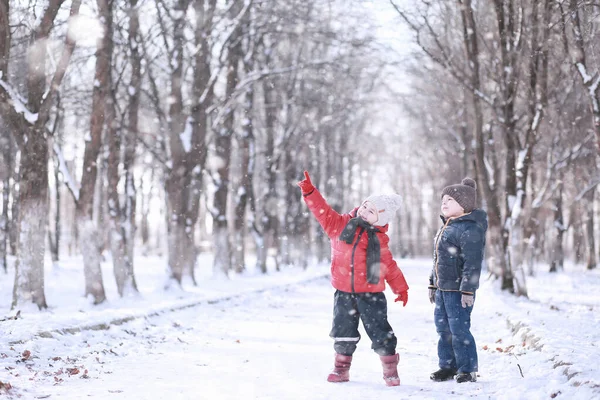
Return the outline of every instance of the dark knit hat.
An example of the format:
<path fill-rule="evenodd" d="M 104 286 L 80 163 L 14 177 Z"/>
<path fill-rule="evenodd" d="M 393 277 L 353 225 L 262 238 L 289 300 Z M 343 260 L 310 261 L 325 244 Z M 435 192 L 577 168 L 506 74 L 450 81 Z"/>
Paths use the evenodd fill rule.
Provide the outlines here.
<path fill-rule="evenodd" d="M 476 182 L 472 179 L 467 177 L 462 180 L 461 184 L 456 184 L 445 187 L 441 193 L 441 197 L 447 195 L 451 197 L 458 202 L 458 203 L 465 211 L 467 213 L 471 212 L 475 208 L 477 195 L 476 189 L 477 187 Z"/>

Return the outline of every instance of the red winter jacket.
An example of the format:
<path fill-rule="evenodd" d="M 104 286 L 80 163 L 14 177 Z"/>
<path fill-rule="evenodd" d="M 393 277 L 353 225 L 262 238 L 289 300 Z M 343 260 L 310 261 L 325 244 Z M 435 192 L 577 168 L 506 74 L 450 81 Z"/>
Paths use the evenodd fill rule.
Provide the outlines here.
<path fill-rule="evenodd" d="M 394 260 L 389 247 L 389 238 L 387 234 L 388 225 L 378 227 L 381 232 L 377 233 L 380 243 L 381 267 L 379 284 L 369 284 L 367 278 L 366 257 L 368 237 L 363 228 L 358 228 L 355 240 L 350 244 L 339 240 L 339 236 L 350 219 L 356 216 L 357 207 L 349 213 L 341 215 L 331 208 L 317 189 L 304 196 L 305 202 L 331 240 L 332 261 L 331 268 L 331 282 L 333 287 L 341 291 L 353 293 L 376 292 L 384 292 L 386 280 L 395 294 L 408 290 L 408 286 L 403 274 Z"/>

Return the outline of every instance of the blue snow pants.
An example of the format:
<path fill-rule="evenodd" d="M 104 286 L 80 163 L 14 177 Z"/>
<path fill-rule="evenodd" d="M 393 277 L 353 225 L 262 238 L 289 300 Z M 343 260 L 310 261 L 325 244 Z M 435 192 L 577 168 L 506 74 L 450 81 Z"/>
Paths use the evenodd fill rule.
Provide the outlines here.
<path fill-rule="evenodd" d="M 461 304 L 461 293 L 456 291 L 444 291 L 437 289 L 435 296 L 435 306 L 434 317 L 436 329 L 439 335 L 438 348 L 439 367 L 443 369 L 450 369 L 460 373 L 478 372 L 478 360 L 475 341 L 470 331 L 472 307 L 463 308 Z"/>

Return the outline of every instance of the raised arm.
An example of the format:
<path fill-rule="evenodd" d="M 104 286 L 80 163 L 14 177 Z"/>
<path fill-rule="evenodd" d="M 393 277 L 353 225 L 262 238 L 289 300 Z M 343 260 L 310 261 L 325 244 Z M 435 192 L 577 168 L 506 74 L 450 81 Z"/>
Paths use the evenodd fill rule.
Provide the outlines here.
<path fill-rule="evenodd" d="M 302 190 L 303 198 L 308 207 L 324 230 L 328 237 L 337 239 L 345 225 L 344 221 L 344 217 L 334 210 L 327 202 L 320 193 L 314 186 L 311 181 L 308 172 L 304 171 L 305 179 L 297 183 Z"/>

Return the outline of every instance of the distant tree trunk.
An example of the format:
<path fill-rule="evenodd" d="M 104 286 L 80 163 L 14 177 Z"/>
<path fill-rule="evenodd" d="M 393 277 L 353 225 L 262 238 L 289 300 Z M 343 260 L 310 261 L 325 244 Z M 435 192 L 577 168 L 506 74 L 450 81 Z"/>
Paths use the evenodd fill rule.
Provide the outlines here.
<path fill-rule="evenodd" d="M 57 240 L 58 238 L 56 235 L 57 231 L 56 220 L 59 215 L 59 210 L 58 208 L 54 215 L 54 224 L 49 224 L 48 235 L 48 239 L 49 249 L 52 261 L 55 265 L 59 260 L 58 244 Z M 60 204 L 60 195 L 55 194 L 54 200 L 55 206 Z M 56 180 L 57 175 L 56 171 L 54 171 L 54 176 Z M 55 190 L 57 186 L 60 188 L 60 184 L 57 185 L 55 181 Z M 56 164 L 54 164 L 54 170 L 56 169 Z"/>
<path fill-rule="evenodd" d="M 95 80 L 96 84 L 93 89 L 91 118 L 90 123 L 90 139 L 85 146 L 81 183 L 76 212 L 80 238 L 80 246 L 83 253 L 85 285 L 85 296 L 92 296 L 94 304 L 100 304 L 106 300 L 101 267 L 101 251 L 104 244 L 104 238 L 99 236 L 99 230 L 94 217 L 94 202 L 96 182 L 98 174 L 98 158 L 102 142 L 102 135 L 106 119 L 106 104 L 110 89 L 111 79 L 112 37 L 110 31 L 110 23 L 103 16 L 102 20 L 105 28 L 104 35 L 98 39 L 96 54 Z M 105 15 L 107 10 L 112 7 L 112 0 L 97 0 L 98 9 L 101 15 Z"/>
<path fill-rule="evenodd" d="M 276 93 L 275 94 L 274 84 L 271 79 L 267 79 L 263 82 L 264 104 L 266 114 L 265 119 L 265 168 L 266 186 L 262 195 L 262 219 L 260 225 L 261 239 L 257 246 L 257 267 L 263 273 L 267 273 L 267 259 L 269 247 L 276 247 L 278 231 L 278 213 L 276 192 L 277 170 L 275 151 L 275 136 L 277 108 Z M 276 269 L 279 270 L 278 256 L 275 256 Z"/>
<path fill-rule="evenodd" d="M 170 146 L 172 161 L 172 166 L 169 172 L 166 184 L 169 222 L 168 239 L 170 278 L 181 285 L 184 272 L 191 261 L 189 255 L 190 249 L 194 248 L 193 231 L 192 221 L 188 217 L 189 188 L 191 184 L 191 171 L 186 158 L 186 151 L 181 140 L 184 130 L 187 129 L 183 109 L 182 81 L 183 77 L 183 46 L 185 21 L 184 17 L 187 12 L 189 1 L 183 0 L 178 2 L 174 8 L 175 14 L 173 22 L 173 47 L 170 57 L 172 61 L 169 113 L 169 124 Z"/>
<path fill-rule="evenodd" d="M 120 195 L 118 189 L 118 185 L 120 180 L 119 169 L 121 162 L 121 139 L 123 132 L 119 130 L 117 124 L 111 124 L 109 129 L 108 140 L 109 153 L 108 172 L 108 212 L 111 222 L 110 240 L 113 263 L 113 269 L 119 295 L 125 297 L 137 293 L 138 291 L 133 268 L 133 258 L 129 255 L 128 244 L 129 244 L 127 212 L 123 212 L 120 201 Z M 113 102 L 109 101 L 106 106 L 111 108 L 107 110 L 107 115 L 111 121 L 116 117 Z M 106 18 L 112 18 L 111 15 L 105 14 Z"/>
<path fill-rule="evenodd" d="M 138 0 L 131 0 L 129 31 L 128 37 L 132 70 L 129 91 L 128 128 L 125 135 L 125 149 L 123 157 L 123 169 L 125 176 L 125 207 L 122 212 L 125 225 L 123 229 L 126 242 L 126 253 L 128 262 L 126 274 L 128 277 L 126 286 L 132 284 L 131 288 L 137 292 L 134 275 L 134 256 L 136 225 L 137 203 L 137 192 L 135 184 L 134 167 L 138 132 L 142 74 L 142 60 L 140 52 L 141 45 L 140 40 L 138 6 Z"/>
<path fill-rule="evenodd" d="M 139 88 L 139 64 L 136 65 L 136 56 L 137 45 L 131 54 L 132 76 L 128 92 L 130 97 L 129 106 L 129 128 L 125 132 L 118 127 L 114 93 L 107 93 L 105 107 L 108 122 L 107 131 L 108 147 L 109 151 L 107 167 L 108 184 L 107 205 L 110 222 L 110 244 L 113 262 L 113 271 L 119 295 L 123 297 L 132 295 L 138 292 L 133 269 L 133 256 L 130 249 L 134 227 L 131 218 L 132 209 L 131 200 L 131 192 L 135 192 L 134 183 L 131 178 L 131 147 L 135 132 L 131 130 L 131 124 L 137 124 L 137 92 Z M 113 2 L 102 4 L 103 8 L 99 7 L 101 18 L 105 22 L 107 36 L 112 39 L 113 25 Z M 136 40 L 137 18 L 136 0 L 132 0 L 130 12 L 130 23 L 129 28 L 130 40 Z M 123 167 L 125 200 L 125 206 L 121 207 L 120 194 L 118 188 L 121 174 L 119 170 L 121 163 Z M 109 38 L 105 43 L 107 55 L 112 64 L 113 42 Z M 114 90 L 111 75 L 109 72 L 108 83 L 110 91 Z M 121 158 L 121 147 L 125 147 L 123 158 Z M 139 54 L 137 60 L 139 62 Z"/>
<path fill-rule="evenodd" d="M 586 268 L 589 270 L 595 269 L 597 265 L 597 261 L 596 257 L 595 248 L 594 216 L 595 214 L 594 210 L 595 194 L 596 190 L 591 190 L 586 194 L 585 211 L 585 224 L 587 251 L 587 257 Z"/>
<path fill-rule="evenodd" d="M 18 221 L 20 211 L 19 200 L 19 190 L 20 177 L 21 175 L 19 170 L 20 166 L 21 151 L 18 151 L 19 162 L 18 163 L 13 159 L 12 173 L 13 181 L 11 187 L 12 200 L 10 205 L 11 209 L 11 216 L 8 228 L 8 241 L 10 254 L 16 257 L 17 251 Z"/>
<path fill-rule="evenodd" d="M 551 260 L 549 272 L 556 272 L 563 269 L 564 261 L 564 256 L 563 237 L 566 230 L 565 228 L 563 214 L 563 190 L 562 175 L 559 181 L 557 190 L 552 201 L 553 202 L 554 218 L 554 225 L 556 234 L 551 253 Z"/>
<path fill-rule="evenodd" d="M 152 184 L 150 184 L 150 189 L 147 191 L 145 191 L 144 184 L 145 180 L 141 180 L 139 191 L 141 194 L 141 210 L 140 233 L 142 244 L 143 252 L 144 256 L 149 254 L 148 250 L 150 235 L 149 217 L 150 209 L 150 204 L 152 196 Z M 153 171 L 150 180 L 152 183 L 153 176 Z"/>
<path fill-rule="evenodd" d="M 517 172 L 517 176 L 523 177 L 525 174 L 525 180 L 521 180 L 520 189 L 526 191 L 527 185 L 527 176 L 532 175 L 532 182 L 535 175 L 529 172 L 533 163 L 531 159 L 533 153 L 533 149 L 539 135 L 541 121 L 544 116 L 548 102 L 548 81 L 551 26 L 550 22 L 553 3 L 549 0 L 544 0 L 541 7 L 542 17 L 541 23 L 538 23 L 537 12 L 538 3 L 534 2 L 533 13 L 535 20 L 535 28 L 532 34 L 529 62 L 529 87 L 528 112 L 529 120 L 525 143 L 526 147 L 522 153 L 524 157 L 523 162 L 519 163 L 521 170 Z M 531 209 L 526 221 L 521 222 L 524 240 L 522 247 L 528 276 L 534 276 L 534 261 L 539 251 L 538 238 L 541 236 L 539 218 L 540 207 L 536 205 L 536 207 Z M 537 39 L 538 29 L 541 29 L 541 41 Z M 533 181 L 531 186 L 535 186 Z"/>
<path fill-rule="evenodd" d="M 53 155 L 52 159 L 53 163 L 54 187 L 55 196 L 54 200 L 55 204 L 54 225 L 53 224 L 54 232 L 49 231 L 48 235 L 52 262 L 56 264 L 59 260 L 61 231 L 61 193 L 60 170 L 60 162 L 57 155 Z M 60 133 L 57 133 L 58 136 L 54 145 L 60 147 L 62 144 L 60 138 Z"/>
<path fill-rule="evenodd" d="M 226 81 L 225 88 L 225 99 L 230 105 L 226 107 L 223 123 L 216 133 L 215 144 L 215 154 L 220 163 L 217 169 L 217 179 L 215 183 L 216 189 L 213 200 L 213 221 L 214 255 L 213 270 L 215 275 L 221 274 L 227 276 L 232 268 L 232 257 L 231 244 L 229 240 L 229 227 L 227 215 L 229 200 L 229 196 L 232 142 L 235 128 L 235 112 L 236 108 L 235 93 L 239 78 L 239 64 L 243 55 L 241 51 L 242 28 L 239 23 L 231 34 L 228 48 Z M 232 20 L 238 15 L 244 3 L 239 0 L 234 0 L 230 11 Z M 241 244 L 233 242 L 234 247 Z"/>
<path fill-rule="evenodd" d="M 290 184 L 285 185 L 285 201 L 286 207 L 284 219 L 284 234 L 285 240 L 282 240 L 281 257 L 283 265 L 296 265 L 304 268 L 308 268 L 308 256 L 310 252 L 309 227 L 309 220 L 302 214 L 304 203 L 298 195 L 298 187 L 291 183 L 296 182 L 303 173 L 302 169 L 298 167 L 298 163 L 294 161 L 291 151 L 287 150 L 284 155 L 285 175 L 285 182 Z"/>
<path fill-rule="evenodd" d="M 243 109 L 244 121 L 242 122 L 241 133 L 238 138 L 239 145 L 240 165 L 242 173 L 240 184 L 236 195 L 234 219 L 234 235 L 233 258 L 233 266 L 236 273 L 241 273 L 245 270 L 246 266 L 245 256 L 246 252 L 245 239 L 245 227 L 254 233 L 254 214 L 256 211 L 253 191 L 253 187 L 255 160 L 255 140 L 253 132 L 252 120 L 253 104 L 253 88 L 246 91 Z M 250 208 L 248 217 L 247 212 L 248 206 Z"/>
<path fill-rule="evenodd" d="M 9 132 L 4 132 L 0 142 L 3 164 L 5 169 L 2 175 L 2 208 L 0 218 L 0 268 L 7 274 L 7 246 L 9 239 L 10 224 L 9 215 L 9 204 L 11 192 L 11 177 L 13 176 L 14 164 L 12 152 L 13 152 L 13 147 L 11 144 L 11 138 Z"/>
<path fill-rule="evenodd" d="M 191 112 L 187 120 L 183 114 L 183 99 L 182 95 L 184 32 L 186 25 L 185 15 L 190 2 L 181 0 L 177 4 L 174 20 L 174 28 L 171 74 L 171 103 L 169 107 L 169 119 L 170 145 L 172 164 L 167 180 L 168 213 L 170 224 L 168 231 L 170 278 L 180 285 L 184 274 L 189 275 L 195 284 L 194 272 L 197 256 L 197 249 L 194 237 L 195 227 L 198 219 L 200 196 L 202 192 L 202 174 L 205 167 L 207 152 L 206 138 L 209 128 L 207 110 L 212 101 L 214 84 L 211 80 L 211 46 L 209 42 L 212 32 L 216 0 L 195 0 L 193 4 L 196 18 L 194 32 L 196 51 L 194 55 L 194 65 Z"/>
<path fill-rule="evenodd" d="M 107 192 L 108 213 L 110 217 L 110 245 L 112 256 L 114 277 L 117 285 L 118 292 L 121 297 L 131 294 L 130 288 L 136 291 L 135 282 L 132 272 L 131 263 L 127 255 L 127 251 L 126 247 L 127 243 L 126 233 L 123 226 L 127 223 L 123 219 L 123 215 L 121 208 L 120 196 L 118 186 L 120 178 L 119 169 L 122 160 L 121 158 L 122 132 L 116 123 L 109 124 L 107 137 L 108 141 L 108 164 L 107 169 L 108 185 Z M 107 119 L 112 122 L 116 117 L 113 101 L 107 101 L 106 106 Z M 112 18 L 112 13 L 104 12 L 102 18 Z"/>
<path fill-rule="evenodd" d="M 524 232 L 524 236 L 526 238 L 524 245 L 524 257 L 527 268 L 527 275 L 533 277 L 535 273 L 534 265 L 536 257 L 539 253 L 541 247 L 539 242 L 540 232 L 540 226 L 539 217 L 540 207 L 531 208 L 528 219 L 525 223 Z"/>
<path fill-rule="evenodd" d="M 585 235 L 583 227 L 584 227 L 582 211 L 581 207 L 575 206 L 572 209 L 574 213 L 570 218 L 574 221 L 570 224 L 573 228 L 572 232 L 573 242 L 574 262 L 579 265 L 583 263 L 585 255 Z"/>
<path fill-rule="evenodd" d="M 92 214 L 95 226 L 97 230 L 97 242 L 101 261 L 105 261 L 104 252 L 110 249 L 110 218 L 107 214 L 107 180 L 108 158 L 106 142 L 106 138 L 108 134 L 108 129 L 103 129 L 101 144 L 101 148 L 97 160 L 97 165 L 96 180 L 93 186 L 94 190 L 92 202 Z M 105 108 L 105 120 L 108 121 L 110 120 L 109 112 Z M 110 88 L 107 94 L 110 95 Z"/>
<path fill-rule="evenodd" d="M 256 160 L 255 142 L 253 122 L 254 104 L 254 84 L 250 83 L 244 90 L 244 99 L 242 105 L 242 114 L 241 131 L 237 138 L 239 150 L 241 175 L 240 186 L 236 195 L 234 218 L 234 231 L 233 266 L 237 274 L 243 272 L 246 267 L 245 256 L 246 252 L 245 239 L 245 226 L 254 234 L 256 233 L 255 219 L 256 207 L 254 195 L 254 179 Z M 254 70 L 253 39 L 250 34 L 251 26 L 250 18 L 245 18 L 243 27 L 244 47 L 243 51 L 246 56 L 243 60 L 244 72 L 248 76 Z M 247 211 L 250 211 L 247 218 Z"/>

